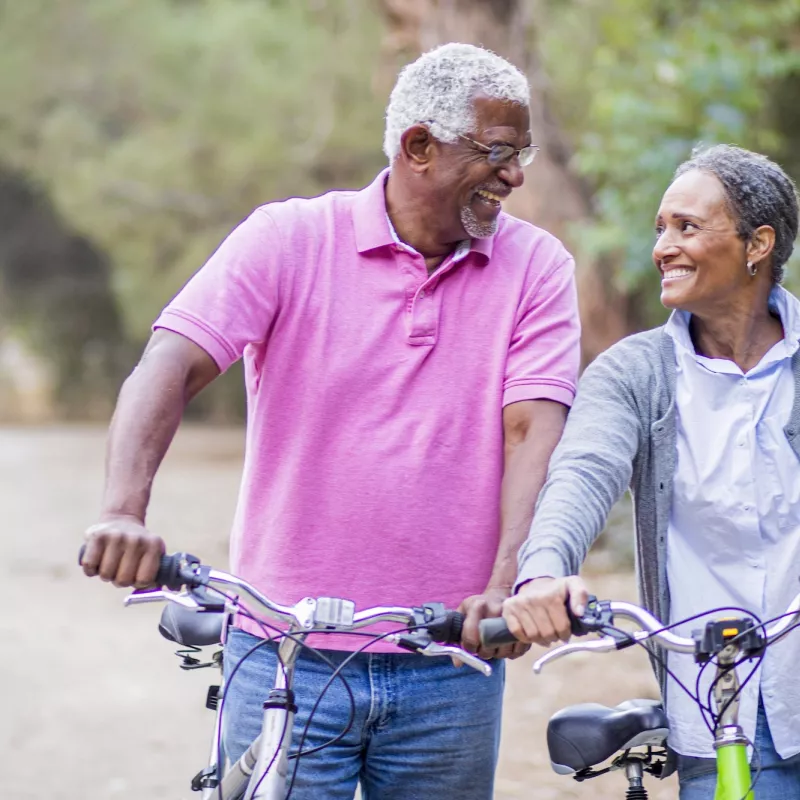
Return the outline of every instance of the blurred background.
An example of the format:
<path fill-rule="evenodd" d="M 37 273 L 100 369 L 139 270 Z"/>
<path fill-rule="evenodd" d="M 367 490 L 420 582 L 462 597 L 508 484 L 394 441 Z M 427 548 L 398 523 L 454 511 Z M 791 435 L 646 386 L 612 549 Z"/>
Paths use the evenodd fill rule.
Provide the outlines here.
<path fill-rule="evenodd" d="M 96 515 L 101 487 L 104 430 L 120 383 L 135 364 L 155 316 L 226 235 L 253 207 L 274 199 L 366 185 L 386 162 L 381 150 L 384 108 L 399 67 L 443 41 L 469 41 L 490 47 L 526 70 L 532 85 L 532 136 L 542 150 L 506 209 L 558 234 L 577 256 L 585 362 L 626 334 L 664 321 L 650 255 L 654 212 L 673 171 L 697 143 L 728 142 L 765 152 L 800 179 L 800 0 L 342 0 L 0 0 L 0 506 L 7 529 L 0 540 L 0 569 L 7 588 L 24 593 L 30 611 L 0 617 L 0 634 L 14 657 L 3 659 L 0 676 L 12 690 L 1 731 L 15 798 L 189 797 L 186 777 L 200 768 L 209 724 L 197 680 L 185 680 L 155 632 L 156 613 L 120 609 L 121 593 L 79 577 L 74 558 L 82 530 Z M 195 401 L 157 485 L 150 524 L 181 549 L 192 549 L 222 567 L 239 472 L 244 408 L 240 373 L 234 368 Z M 497 797 L 622 797 L 623 782 L 613 775 L 582 786 L 551 774 L 542 748 L 545 719 L 562 704 L 587 700 L 611 702 L 656 692 L 644 658 L 629 653 L 615 660 L 576 661 L 534 681 L 527 660 L 513 665 Z M 590 566 L 600 594 L 634 598 L 628 511 L 618 507 Z M 786 285 L 798 291 L 800 275 L 792 262 Z M 675 797 L 671 782 L 654 796 Z"/>

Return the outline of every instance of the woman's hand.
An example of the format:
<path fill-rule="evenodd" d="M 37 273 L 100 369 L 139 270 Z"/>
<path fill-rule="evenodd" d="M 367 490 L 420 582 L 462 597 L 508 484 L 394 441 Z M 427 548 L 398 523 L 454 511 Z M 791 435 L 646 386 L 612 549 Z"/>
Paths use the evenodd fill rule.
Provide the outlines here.
<path fill-rule="evenodd" d="M 588 601 L 588 590 L 583 580 L 575 575 L 565 578 L 541 577 L 525 583 L 516 595 L 504 600 L 502 614 L 512 634 L 518 639 L 525 642 L 548 646 L 559 640 L 567 641 L 571 634 L 571 625 L 567 610 L 567 601 L 574 616 L 582 616 Z"/>

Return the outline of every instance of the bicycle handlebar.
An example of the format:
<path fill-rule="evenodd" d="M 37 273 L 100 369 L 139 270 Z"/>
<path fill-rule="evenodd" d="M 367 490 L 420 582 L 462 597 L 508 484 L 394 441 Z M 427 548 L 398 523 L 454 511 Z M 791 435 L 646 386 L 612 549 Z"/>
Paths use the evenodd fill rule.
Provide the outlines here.
<path fill-rule="evenodd" d="M 297 631 L 355 631 L 380 622 L 395 622 L 408 627 L 410 636 L 396 638 L 398 644 L 426 655 L 448 655 L 455 656 L 487 676 L 493 671 L 490 665 L 460 647 L 464 616 L 459 612 L 445 609 L 441 604 L 429 604 L 420 608 L 397 607 L 393 606 L 375 607 L 356 611 L 352 601 L 335 598 L 305 598 L 292 607 L 283 606 L 272 601 L 247 582 L 237 576 L 202 565 L 198 558 L 184 552 L 161 556 L 158 570 L 154 579 L 154 585 L 169 590 L 169 594 L 156 590 L 137 590 L 124 600 L 126 605 L 151 601 L 170 599 L 195 609 L 199 606 L 191 597 L 191 590 L 206 587 L 217 588 L 225 598 L 235 606 L 239 606 L 239 595 L 245 595 L 253 606 L 264 616 L 278 622 L 295 626 Z M 413 631 L 427 631 L 430 637 L 427 642 L 413 639 Z M 189 597 L 178 594 L 185 586 L 189 591 Z M 84 544 L 79 552 L 79 563 L 83 562 Z M 230 589 L 235 590 L 235 597 L 228 593 Z"/>
<path fill-rule="evenodd" d="M 573 634 L 580 636 L 592 632 L 602 632 L 612 626 L 616 616 L 639 623 L 642 630 L 617 634 L 582 642 L 571 642 L 557 647 L 547 652 L 534 663 L 533 669 L 538 674 L 547 663 L 575 652 L 605 652 L 622 649 L 631 645 L 649 640 L 655 640 L 666 649 L 675 652 L 694 654 L 696 650 L 695 639 L 678 636 L 665 629 L 665 625 L 646 610 L 634 604 L 621 601 L 608 601 L 598 604 L 595 598 L 591 598 L 586 613 L 580 618 L 574 618 L 567 607 Z M 800 622 L 800 593 L 798 593 L 780 619 L 764 630 L 765 646 L 769 646 L 778 640 L 794 625 Z M 484 645 L 516 641 L 502 618 L 481 621 L 480 626 L 481 641 Z"/>

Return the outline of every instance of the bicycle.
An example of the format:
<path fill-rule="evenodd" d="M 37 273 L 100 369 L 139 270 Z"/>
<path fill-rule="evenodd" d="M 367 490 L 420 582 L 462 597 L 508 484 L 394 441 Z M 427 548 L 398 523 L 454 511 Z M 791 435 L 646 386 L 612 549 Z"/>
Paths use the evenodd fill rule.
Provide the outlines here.
<path fill-rule="evenodd" d="M 273 602 L 244 580 L 200 563 L 200 559 L 185 552 L 162 556 L 154 588 L 137 589 L 125 598 L 124 605 L 169 601 L 158 624 L 162 636 L 187 648 L 179 651 L 184 669 L 218 667 L 222 671 L 224 650 L 216 651 L 208 662 L 202 662 L 195 656 L 203 646 L 222 644 L 234 612 L 259 621 L 265 636 L 245 657 L 268 641 L 277 641 L 279 664 L 274 685 L 265 702 L 261 733 L 234 764 L 226 766 L 222 754 L 222 716 L 225 692 L 224 681 L 209 687 L 205 705 L 216 712 L 209 763 L 191 779 L 191 790 L 201 792 L 201 800 L 287 800 L 295 778 L 289 776 L 289 763 L 311 753 L 302 751 L 302 738 L 298 753 L 289 753 L 296 710 L 293 680 L 295 663 L 309 633 L 352 632 L 380 622 L 396 622 L 402 627 L 388 634 L 375 634 L 356 654 L 378 639 L 393 641 L 402 648 L 426 656 L 452 656 L 489 677 L 493 667 L 459 646 L 464 618 L 461 613 L 445 609 L 441 603 L 430 603 L 414 608 L 387 606 L 356 611 L 352 601 L 332 597 L 304 598 L 291 608 Z M 269 627 L 259 617 L 289 625 L 288 632 Z M 329 686 L 348 662 L 347 658 L 338 668 L 333 663 Z M 78 556 L 81 563 L 85 545 Z"/>
<path fill-rule="evenodd" d="M 717 770 L 716 800 L 753 800 L 753 788 L 760 774 L 760 763 L 752 776 L 747 755 L 748 741 L 738 721 L 740 693 L 755 669 L 741 683 L 736 669 L 748 660 L 763 658 L 765 650 L 800 624 L 800 597 L 798 593 L 783 614 L 765 623 L 754 621 L 752 616 L 723 617 L 709 621 L 688 638 L 675 635 L 668 629 L 688 620 L 666 626 L 644 609 L 634 604 L 616 601 L 599 601 L 591 595 L 583 617 L 576 618 L 570 613 L 572 634 L 579 636 L 594 633 L 606 634 L 599 639 L 563 644 L 547 652 L 534 663 L 533 669 L 538 675 L 548 663 L 575 652 L 610 652 L 653 640 L 669 651 L 693 655 L 701 670 L 712 664 L 716 664 L 716 674 L 711 686 L 716 712 L 689 692 L 705 713 L 711 714 Z M 659 777 L 662 773 L 667 756 L 668 721 L 661 704 L 652 700 L 632 700 L 611 708 L 597 704 L 581 704 L 562 709 L 550 719 L 546 733 L 551 765 L 558 774 L 571 774 L 580 782 L 617 769 L 624 770 L 628 781 L 627 800 L 643 800 L 648 796 L 643 784 L 643 772 Z M 480 622 L 481 640 L 487 647 L 515 641 L 503 619 L 488 619 Z M 617 617 L 638 623 L 642 629 L 631 633 L 614 625 Z M 616 753 L 618 754 L 607 768 L 595 769 Z"/>

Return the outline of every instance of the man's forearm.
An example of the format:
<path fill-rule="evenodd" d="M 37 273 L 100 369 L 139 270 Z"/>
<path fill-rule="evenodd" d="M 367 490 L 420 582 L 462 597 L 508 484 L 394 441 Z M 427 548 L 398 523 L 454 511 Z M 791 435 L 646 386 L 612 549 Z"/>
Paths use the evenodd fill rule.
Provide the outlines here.
<path fill-rule="evenodd" d="M 106 482 L 102 506 L 102 516 L 130 516 L 144 522 L 154 477 L 179 425 L 187 402 L 219 374 L 219 369 L 207 353 L 184 337 L 165 330 L 157 330 L 152 337 L 138 366 L 123 385 L 112 421 L 107 449 Z"/>
<path fill-rule="evenodd" d="M 489 585 L 506 588 L 510 591 L 514 584 L 517 572 L 517 554 L 529 531 L 537 499 L 546 479 L 549 460 L 561 436 L 566 416 L 566 409 L 558 403 L 538 402 L 523 436 L 515 442 L 507 434 L 505 447 L 504 470 L 501 488 L 501 514 L 500 537 L 497 553 Z"/>
<path fill-rule="evenodd" d="M 490 581 L 490 586 L 501 586 L 510 590 L 514 583 L 517 572 L 517 554 L 528 533 L 536 500 L 546 478 L 547 462 L 542 463 L 542 455 L 534 442 L 524 442 L 514 447 L 506 457 L 501 493 L 501 529 L 498 550 Z"/>
<path fill-rule="evenodd" d="M 131 516 L 143 522 L 146 512 L 155 475 L 180 423 L 185 406 L 185 394 L 181 377 L 145 363 L 139 366 L 126 381 L 121 390 L 110 428 L 106 459 L 106 480 L 102 506 L 102 516 Z"/>

